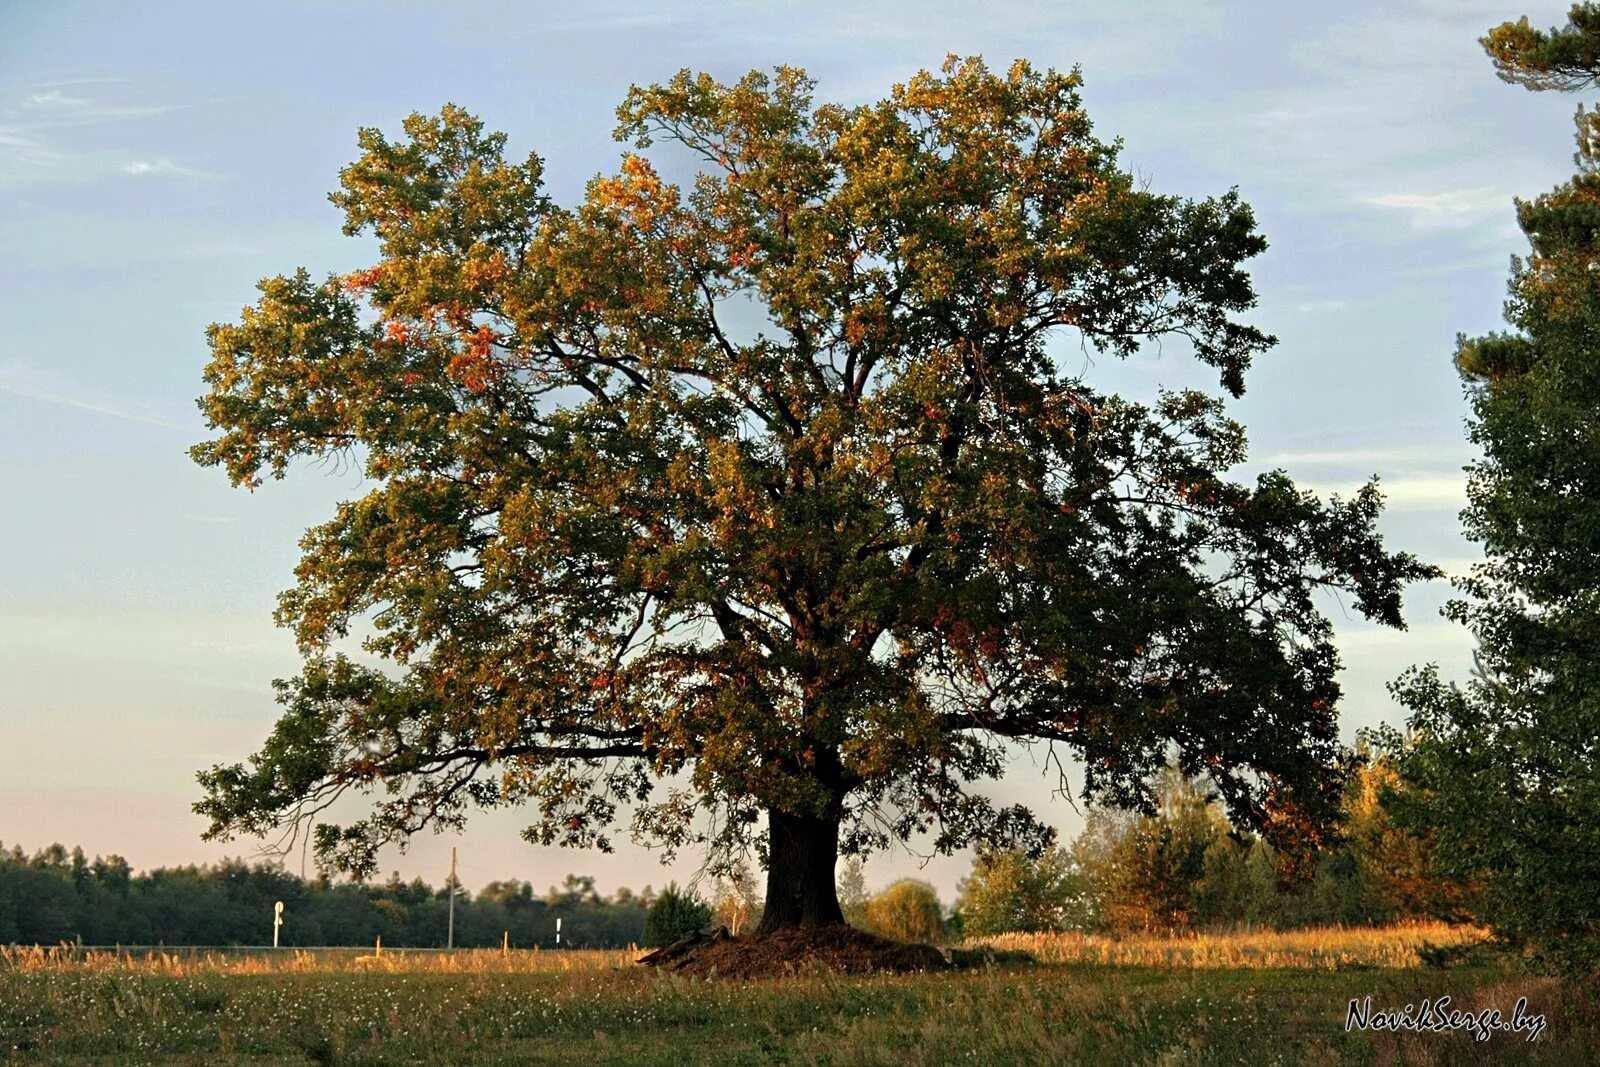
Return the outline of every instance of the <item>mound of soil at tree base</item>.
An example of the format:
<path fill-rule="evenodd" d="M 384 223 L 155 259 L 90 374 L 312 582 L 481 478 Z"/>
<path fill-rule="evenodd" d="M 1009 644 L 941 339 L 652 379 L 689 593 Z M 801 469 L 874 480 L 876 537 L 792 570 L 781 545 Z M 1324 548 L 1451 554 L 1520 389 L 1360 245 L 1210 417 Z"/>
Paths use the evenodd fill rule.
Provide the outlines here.
<path fill-rule="evenodd" d="M 693 934 L 639 959 L 638 963 L 688 975 L 745 978 L 786 975 L 819 967 L 846 974 L 945 970 L 955 966 L 945 954 L 930 945 L 896 942 L 843 924 L 825 927 L 786 929 L 758 936 L 732 937 L 722 928 L 711 935 Z"/>

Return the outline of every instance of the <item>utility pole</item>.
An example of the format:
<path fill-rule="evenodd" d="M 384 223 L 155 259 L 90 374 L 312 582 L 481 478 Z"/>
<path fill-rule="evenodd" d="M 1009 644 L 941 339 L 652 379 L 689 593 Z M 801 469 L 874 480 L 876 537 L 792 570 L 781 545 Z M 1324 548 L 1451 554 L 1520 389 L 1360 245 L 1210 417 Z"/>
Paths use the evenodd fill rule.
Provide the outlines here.
<path fill-rule="evenodd" d="M 449 879 L 449 896 L 447 942 L 447 949 L 453 949 L 454 912 L 455 908 L 456 884 L 457 852 L 456 847 L 452 847 L 452 864 Z"/>

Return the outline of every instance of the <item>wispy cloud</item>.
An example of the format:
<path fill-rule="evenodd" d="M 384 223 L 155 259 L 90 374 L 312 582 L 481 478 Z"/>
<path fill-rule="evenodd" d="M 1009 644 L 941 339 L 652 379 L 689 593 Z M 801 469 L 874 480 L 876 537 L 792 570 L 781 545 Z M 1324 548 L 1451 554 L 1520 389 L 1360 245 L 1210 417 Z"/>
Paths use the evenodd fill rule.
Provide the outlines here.
<path fill-rule="evenodd" d="M 30 87 L 6 106 L 0 101 L 0 186 L 73 183 L 119 176 L 162 175 L 191 178 L 215 177 L 165 157 L 132 156 L 124 148 L 65 148 L 62 131 L 163 115 L 186 105 L 150 105 L 109 102 L 62 91 L 67 86 L 98 83 L 98 79 L 85 79 L 75 82 L 40 83 Z"/>
<path fill-rule="evenodd" d="M 1503 151 L 1505 134 L 1499 110 L 1509 90 L 1497 82 L 1476 41 L 1485 28 L 1504 17 L 1478 11 L 1474 0 L 1400 0 L 1393 3 L 1351 5 L 1308 14 L 1296 31 L 1275 43 L 1272 52 L 1225 81 L 1241 87 L 1227 107 L 1200 93 L 1191 98 L 1158 95 L 1137 104 L 1148 128 L 1170 130 L 1170 136 L 1228 173 L 1247 167 L 1256 200 L 1268 204 L 1268 191 L 1300 213 L 1365 214 L 1384 227 L 1374 234 L 1351 218 L 1342 235 L 1345 240 L 1412 241 L 1411 228 L 1470 247 L 1493 247 L 1503 264 L 1505 235 L 1487 224 L 1511 215 L 1511 190 L 1534 188 L 1565 171 L 1564 151 L 1545 156 Z M 1265 83 L 1243 88 L 1256 70 L 1275 71 Z"/>
<path fill-rule="evenodd" d="M 1399 442 L 1357 444 L 1344 447 L 1285 450 L 1267 454 L 1252 462 L 1251 467 L 1289 470 L 1300 487 L 1325 496 L 1337 494 L 1346 500 L 1376 473 L 1380 489 L 1389 510 L 1406 511 L 1449 508 L 1457 511 L 1466 504 L 1464 466 L 1474 452 L 1465 442 Z"/>
<path fill-rule="evenodd" d="M 1470 456 L 1471 448 L 1464 443 L 1419 442 L 1415 443 L 1400 442 L 1391 444 L 1353 446 L 1346 448 L 1294 450 L 1276 452 L 1261 458 L 1261 462 L 1269 466 L 1327 466 L 1361 468 L 1437 466 L 1448 463 L 1458 466 Z"/>
<path fill-rule="evenodd" d="M 1440 567 L 1444 574 L 1438 581 L 1449 581 L 1469 576 L 1473 568 L 1485 562 L 1482 557 L 1450 557 L 1428 561 Z"/>
<path fill-rule="evenodd" d="M 125 84 L 133 79 L 123 76 L 87 76 L 85 77 L 53 79 L 33 82 L 32 87 L 41 90 L 88 85 Z"/>
<path fill-rule="evenodd" d="M 8 109 L 7 113 L 22 120 L 21 124 L 14 124 L 9 128 L 24 132 L 41 131 L 112 122 L 127 119 L 157 116 L 179 110 L 186 105 L 131 106 L 98 104 L 91 101 L 62 96 L 58 93 L 25 96 L 18 108 Z"/>
<path fill-rule="evenodd" d="M 1452 476 L 1433 474 L 1380 478 L 1379 488 L 1387 509 L 1393 511 L 1410 511 L 1443 509 L 1458 510 L 1466 505 L 1465 475 Z M 1300 488 L 1311 490 L 1323 496 L 1336 495 L 1347 500 L 1363 483 L 1364 479 L 1323 483 L 1301 483 Z"/>
<path fill-rule="evenodd" d="M 1512 201 L 1512 196 L 1494 187 L 1486 186 L 1427 193 L 1408 193 L 1394 192 L 1364 197 L 1361 202 L 1373 206 L 1408 213 L 1413 226 L 1420 228 L 1465 226 L 1475 224 L 1488 215 L 1507 211 Z"/>
<path fill-rule="evenodd" d="M 81 110 L 90 107 L 90 102 L 86 99 L 68 96 L 55 87 L 26 95 L 22 101 L 23 107 L 36 108 L 66 108 L 76 110 Z"/>
<path fill-rule="evenodd" d="M 165 157 L 154 159 L 135 159 L 124 163 L 121 168 L 122 172 L 133 177 L 162 176 L 205 178 L 213 178 L 217 176 L 201 169 L 181 165 Z"/>
<path fill-rule="evenodd" d="M 142 411 L 128 405 L 91 396 L 79 395 L 28 365 L 13 361 L 0 362 L 0 392 L 40 402 L 84 411 L 124 421 L 184 432 L 192 432 L 192 426 Z"/>
<path fill-rule="evenodd" d="M 693 16 L 667 11 L 650 11 L 646 12 L 620 12 L 612 14 L 600 14 L 588 13 L 551 22 L 545 28 L 550 30 L 580 32 L 649 30 L 677 24 Z"/>

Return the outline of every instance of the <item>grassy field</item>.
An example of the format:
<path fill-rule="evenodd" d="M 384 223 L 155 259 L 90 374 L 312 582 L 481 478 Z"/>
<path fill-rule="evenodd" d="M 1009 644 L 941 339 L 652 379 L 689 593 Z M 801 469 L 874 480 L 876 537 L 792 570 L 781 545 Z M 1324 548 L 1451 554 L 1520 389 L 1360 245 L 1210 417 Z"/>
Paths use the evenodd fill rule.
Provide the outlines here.
<path fill-rule="evenodd" d="M 1595 1063 L 1600 1017 L 1592 994 L 1495 967 L 1437 969 L 1419 966 L 1419 949 L 1473 939 L 1476 933 L 1436 926 L 1383 931 L 1347 930 L 1116 941 L 1072 936 L 994 939 L 997 947 L 1031 952 L 1037 964 L 1008 963 L 943 974 L 849 978 L 810 972 L 754 983 L 686 979 L 637 968 L 628 952 L 309 953 L 119 956 L 54 950 L 0 950 L 0 1059 L 15 1063 L 490 1064 L 563 1063 L 1021 1064 Z M 1346 1032 L 1349 1001 L 1368 996 L 1380 1011 L 1449 994 L 1458 1008 L 1511 1010 L 1520 996 L 1548 1022 L 1535 1041 L 1505 1031 L 1478 1042 L 1466 1033 Z"/>

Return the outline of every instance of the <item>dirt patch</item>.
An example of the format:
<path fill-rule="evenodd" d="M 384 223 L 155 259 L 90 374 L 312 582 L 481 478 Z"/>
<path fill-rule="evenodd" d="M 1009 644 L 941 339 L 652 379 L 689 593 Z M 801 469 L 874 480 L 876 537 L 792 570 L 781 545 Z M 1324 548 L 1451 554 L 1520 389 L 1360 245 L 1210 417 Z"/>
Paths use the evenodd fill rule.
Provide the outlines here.
<path fill-rule="evenodd" d="M 844 924 L 818 928 L 783 930 L 759 936 L 731 937 L 722 929 L 711 935 L 694 934 L 639 959 L 639 963 L 688 975 L 750 978 L 787 975 L 810 969 L 824 969 L 847 974 L 946 970 L 956 965 L 935 946 L 892 941 Z"/>

